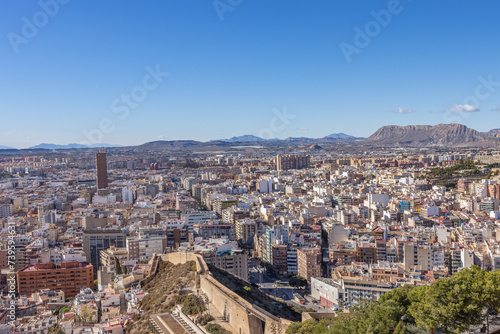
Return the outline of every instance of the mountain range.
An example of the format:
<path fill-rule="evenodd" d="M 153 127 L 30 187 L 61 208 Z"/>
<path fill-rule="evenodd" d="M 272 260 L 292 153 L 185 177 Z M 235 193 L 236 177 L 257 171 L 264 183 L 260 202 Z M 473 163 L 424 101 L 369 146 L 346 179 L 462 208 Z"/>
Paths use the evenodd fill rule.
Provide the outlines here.
<path fill-rule="evenodd" d="M 237 136 L 227 139 L 213 140 L 215 141 L 219 141 L 232 143 L 239 142 L 255 142 L 274 141 L 278 141 L 282 140 L 289 141 L 293 141 L 302 140 L 311 141 L 323 139 L 362 139 L 364 138 L 359 138 L 342 133 L 336 133 L 328 135 L 322 138 L 318 138 L 296 137 L 291 137 L 284 139 L 279 139 L 275 138 L 271 139 L 266 139 L 252 135 L 247 135 Z"/>
<path fill-rule="evenodd" d="M 389 147 L 490 147 L 498 147 L 500 143 L 500 129 L 493 129 L 487 132 L 480 132 L 460 124 L 439 124 L 434 126 L 426 125 L 414 125 L 402 126 L 390 125 L 381 127 L 377 131 L 367 138 L 361 138 L 348 135 L 344 133 L 335 133 L 321 138 L 291 137 L 284 139 L 266 139 L 253 135 L 236 136 L 228 139 L 222 139 L 205 142 L 190 140 L 159 141 L 149 142 L 141 145 L 124 147 L 119 145 L 97 144 L 89 146 L 78 144 L 59 145 L 42 143 L 26 150 L 46 149 L 51 150 L 100 148 L 98 147 L 114 148 L 121 151 L 136 151 L 147 150 L 152 152 L 159 151 L 175 152 L 190 151 L 214 151 L 228 149 L 234 150 L 245 148 L 243 144 L 248 143 L 247 147 L 278 148 L 309 147 L 315 150 L 325 149 L 329 147 L 348 146 L 380 148 Z M 4 150 L 13 148 L 0 146 Z"/>
<path fill-rule="evenodd" d="M 391 125 L 382 127 L 364 141 L 364 144 L 376 146 L 402 146 L 417 147 L 440 146 L 462 146 L 470 145 L 475 146 L 480 143 L 485 144 L 492 140 L 495 140 L 498 133 L 494 130 L 484 133 L 479 132 L 464 125 L 458 124 L 439 124 L 434 126 L 426 125 L 419 125 L 397 126 Z"/>
<path fill-rule="evenodd" d="M 300 147 L 313 150 L 324 149 L 330 147 L 348 146 L 353 148 L 370 147 L 414 147 L 418 148 L 425 147 L 497 147 L 500 143 L 500 129 L 496 129 L 486 132 L 480 132 L 460 124 L 439 124 L 434 126 L 422 125 L 397 126 L 393 125 L 383 126 L 367 138 L 360 138 L 341 133 L 332 134 L 321 138 L 291 137 L 284 139 L 266 139 L 251 135 L 238 136 L 227 139 L 216 140 L 208 142 L 190 141 L 157 141 L 144 144 L 138 147 L 152 151 L 159 150 L 173 151 L 188 150 L 202 150 L 202 151 L 243 148 L 242 143 L 246 143 L 264 148 L 287 148 Z"/>

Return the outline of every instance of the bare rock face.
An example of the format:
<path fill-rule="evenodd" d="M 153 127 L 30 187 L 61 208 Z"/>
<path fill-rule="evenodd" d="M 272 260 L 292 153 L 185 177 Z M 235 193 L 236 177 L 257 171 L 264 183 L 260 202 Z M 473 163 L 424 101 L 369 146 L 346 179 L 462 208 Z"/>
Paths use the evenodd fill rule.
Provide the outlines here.
<path fill-rule="evenodd" d="M 435 126 L 425 125 L 396 126 L 392 125 L 382 127 L 365 140 L 364 144 L 387 146 L 410 146 L 414 147 L 437 146 L 454 146 L 469 143 L 476 143 L 481 142 L 487 139 L 488 135 L 484 134 L 460 124 L 439 124 Z"/>

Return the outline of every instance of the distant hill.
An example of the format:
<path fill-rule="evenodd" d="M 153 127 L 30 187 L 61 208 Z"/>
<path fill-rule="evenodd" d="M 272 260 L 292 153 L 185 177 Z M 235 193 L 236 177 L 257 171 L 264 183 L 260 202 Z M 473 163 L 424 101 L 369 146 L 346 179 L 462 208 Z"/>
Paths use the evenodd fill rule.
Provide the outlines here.
<path fill-rule="evenodd" d="M 336 133 L 323 137 L 325 139 L 355 139 L 356 137 L 342 133 Z"/>
<path fill-rule="evenodd" d="M 30 149 L 49 149 L 53 150 L 64 149 L 77 149 L 90 148 L 94 148 L 123 147 L 120 145 L 115 145 L 102 143 L 98 144 L 88 145 L 84 145 L 80 144 L 72 143 L 66 145 L 62 145 L 45 143 L 41 143 L 41 144 L 27 148 Z"/>
<path fill-rule="evenodd" d="M 316 150 L 320 150 L 324 149 L 319 145 L 315 144 L 311 145 L 308 148 L 308 150 L 312 150 L 310 151 Z"/>
<path fill-rule="evenodd" d="M 367 144 L 381 146 L 412 146 L 416 147 L 435 146 L 454 146 L 466 144 L 474 144 L 482 142 L 492 137 L 460 124 L 439 124 L 434 126 L 426 125 L 419 125 L 397 126 L 391 125 L 382 127 L 364 141 L 363 144 Z"/>
<path fill-rule="evenodd" d="M 8 150 L 15 149 L 15 148 L 7 146 L 0 145 L 0 150 Z"/>
<path fill-rule="evenodd" d="M 203 145 L 203 143 L 198 141 L 188 140 L 175 140 L 171 141 L 159 140 L 161 141 L 157 141 L 149 142 L 138 146 L 134 146 L 131 148 L 136 148 L 154 150 L 158 150 L 156 149 L 162 150 L 168 148 L 180 148 L 180 149 L 193 147 Z"/>
<path fill-rule="evenodd" d="M 173 152 L 180 151 L 200 151 L 204 152 L 211 151 L 242 150 L 244 146 L 249 146 L 269 149 L 281 147 L 308 147 L 312 150 L 324 149 L 326 147 L 330 147 L 344 144 L 359 143 L 363 138 L 358 138 L 343 134 L 337 134 L 336 138 L 324 138 L 290 137 L 283 139 L 274 138 L 270 139 L 266 139 L 253 135 L 247 135 L 237 136 L 227 139 L 214 140 L 206 142 L 187 140 L 177 140 L 169 141 L 163 140 L 150 142 L 137 146 L 124 147 L 119 149 L 121 151 L 139 151 L 143 149 L 151 151 Z"/>
<path fill-rule="evenodd" d="M 356 137 L 342 133 L 336 133 L 329 135 L 322 138 L 297 137 L 290 137 L 283 139 L 274 138 L 270 139 L 266 139 L 256 136 L 252 135 L 248 135 L 236 136 L 228 139 L 214 140 L 219 141 L 231 143 L 250 142 L 264 142 L 268 141 L 277 142 L 282 141 L 286 142 L 299 143 L 303 143 L 320 141 L 324 139 L 331 140 L 347 140 L 358 139 Z"/>
<path fill-rule="evenodd" d="M 229 142 L 233 143 L 234 142 L 258 142 L 265 141 L 267 140 L 253 135 L 243 135 L 241 136 L 236 136 L 228 139 L 224 139 L 218 140 L 217 141 Z"/>

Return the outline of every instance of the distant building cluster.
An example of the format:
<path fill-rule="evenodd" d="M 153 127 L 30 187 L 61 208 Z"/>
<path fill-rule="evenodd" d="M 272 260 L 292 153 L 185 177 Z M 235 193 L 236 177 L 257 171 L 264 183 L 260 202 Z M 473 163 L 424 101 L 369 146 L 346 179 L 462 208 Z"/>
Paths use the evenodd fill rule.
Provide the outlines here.
<path fill-rule="evenodd" d="M 408 284 L 425 285 L 474 265 L 489 270 L 500 269 L 500 154 L 490 151 L 414 151 L 332 152 L 291 149 L 285 154 L 269 151 L 228 154 L 204 152 L 197 154 L 160 154 L 156 156 L 136 151 L 115 155 L 112 150 L 87 153 L 0 156 L 0 287 L 4 295 L 0 299 L 0 320 L 11 303 L 9 277 L 15 277 L 16 322 L 11 324 L 0 322 L 0 331 L 41 332 L 56 324 L 66 333 L 124 333 L 136 314 L 142 314 L 140 301 L 148 294 L 140 285 L 151 269 L 151 261 L 155 255 L 174 252 L 200 254 L 206 262 L 266 291 L 269 283 L 286 284 L 292 277 L 305 279 L 311 288 L 311 295 L 323 310 L 346 308 L 380 296 L 394 288 Z M 285 294 L 282 298 L 294 304 L 294 296 Z M 59 317 L 54 317 L 54 310 L 62 310 Z"/>

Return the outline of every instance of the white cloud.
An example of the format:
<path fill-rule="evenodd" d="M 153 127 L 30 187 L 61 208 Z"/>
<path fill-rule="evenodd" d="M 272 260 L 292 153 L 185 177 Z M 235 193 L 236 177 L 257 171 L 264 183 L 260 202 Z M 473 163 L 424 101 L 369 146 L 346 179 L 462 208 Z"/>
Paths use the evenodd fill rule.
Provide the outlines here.
<path fill-rule="evenodd" d="M 500 111 L 500 106 L 497 107 L 493 108 L 492 107 L 491 111 Z"/>
<path fill-rule="evenodd" d="M 453 106 L 448 110 L 455 112 L 479 112 L 480 110 L 480 109 L 473 105 L 463 104 L 465 105 L 457 105 Z"/>
<path fill-rule="evenodd" d="M 398 114 L 407 114 L 414 113 L 417 111 L 413 109 L 408 109 L 398 108 L 395 110 L 388 111 L 390 112 Z"/>

